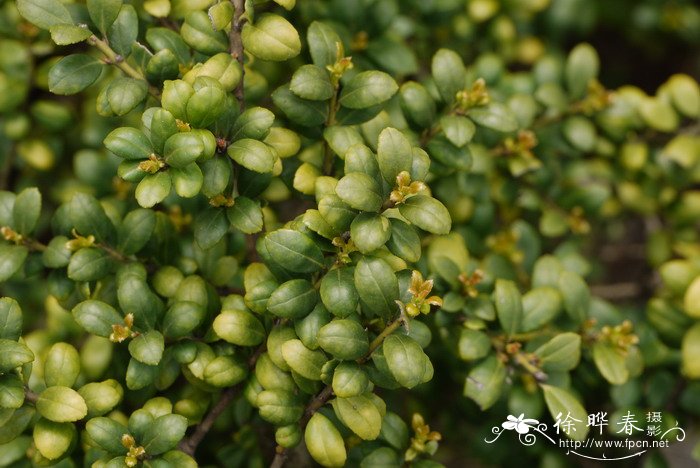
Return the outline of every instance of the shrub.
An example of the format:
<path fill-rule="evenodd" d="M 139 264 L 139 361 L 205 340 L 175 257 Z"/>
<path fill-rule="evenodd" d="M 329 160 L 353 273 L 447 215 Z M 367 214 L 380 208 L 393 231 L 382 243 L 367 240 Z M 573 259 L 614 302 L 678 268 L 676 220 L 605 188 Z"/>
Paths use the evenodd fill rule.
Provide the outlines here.
<path fill-rule="evenodd" d="M 589 434 L 588 414 L 605 411 L 613 425 L 627 416 L 662 411 L 664 428 L 691 423 L 698 412 L 700 365 L 700 191 L 700 87 L 690 75 L 674 74 L 652 96 L 631 85 L 609 90 L 599 78 L 600 60 L 594 47 L 582 42 L 565 54 L 554 45 L 561 30 L 540 28 L 537 17 L 558 18 L 563 7 L 546 1 L 446 0 L 219 1 L 19 0 L 3 3 L 0 48 L 0 144 L 4 153 L 0 184 L 0 283 L 0 463 L 4 466 L 231 466 L 290 465 L 431 467 L 477 459 L 498 465 L 526 460 L 556 467 L 571 463 L 557 447 L 526 448 L 516 440 L 482 443 L 509 413 L 550 422 L 565 413 L 578 420 L 570 437 L 581 441 Z M 663 467 L 661 452 L 650 451 L 644 463 Z M 692 28 L 681 32 L 692 43 Z"/>

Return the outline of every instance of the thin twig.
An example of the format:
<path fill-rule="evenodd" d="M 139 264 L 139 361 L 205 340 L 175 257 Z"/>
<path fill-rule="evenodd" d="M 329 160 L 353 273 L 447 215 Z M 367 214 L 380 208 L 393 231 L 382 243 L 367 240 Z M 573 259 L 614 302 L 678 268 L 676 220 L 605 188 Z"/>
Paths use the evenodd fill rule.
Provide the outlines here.
<path fill-rule="evenodd" d="M 119 69 L 128 76 L 138 80 L 147 81 L 143 74 L 129 65 L 123 57 L 115 52 L 108 44 L 107 42 L 100 39 L 97 36 L 93 35 L 89 37 L 87 42 L 97 48 L 105 57 L 105 61 Z M 160 94 L 159 90 L 153 86 L 149 85 L 148 87 L 149 91 L 154 97 L 159 98 Z"/>
<path fill-rule="evenodd" d="M 27 387 L 25 387 L 25 401 L 32 402 L 30 403 L 36 404 L 36 403 L 38 399 L 38 394 L 31 390 Z"/>
<path fill-rule="evenodd" d="M 239 62 L 241 70 L 241 77 L 240 81 L 234 90 L 234 94 L 239 104 L 240 110 L 243 111 L 245 107 L 244 84 L 245 71 L 244 66 L 244 50 L 242 40 L 241 32 L 246 19 L 242 17 L 245 9 L 244 0 L 230 0 L 234 8 L 234 13 L 231 25 L 231 30 L 229 34 L 229 44 L 231 56 Z"/>
<path fill-rule="evenodd" d="M 193 457 L 198 446 L 210 430 L 217 419 L 230 405 L 243 387 L 243 383 L 231 387 L 223 391 L 218 401 L 210 410 L 204 418 L 196 427 L 194 432 L 187 438 L 182 441 L 179 445 L 180 450 Z M 263 342 L 256 350 L 250 358 L 248 362 L 249 369 L 253 369 L 259 357 L 266 349 L 266 344 Z"/>

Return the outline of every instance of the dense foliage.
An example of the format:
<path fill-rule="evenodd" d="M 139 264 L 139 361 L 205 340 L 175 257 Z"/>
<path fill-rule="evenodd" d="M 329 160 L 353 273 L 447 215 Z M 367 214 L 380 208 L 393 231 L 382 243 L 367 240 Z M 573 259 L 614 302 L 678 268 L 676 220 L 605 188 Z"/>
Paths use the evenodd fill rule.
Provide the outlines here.
<path fill-rule="evenodd" d="M 598 13 L 619 26 L 605 2 L 529 0 L 220 0 L 16 0 L 0 4 L 0 384 L 0 466 L 186 467 L 199 465 L 244 466 L 410 466 L 425 468 L 477 460 L 495 465 L 524 460 L 546 466 L 569 466 L 573 459 L 552 445 L 524 446 L 514 438 L 489 445 L 482 442 L 510 413 L 549 422 L 566 413 L 579 421 L 569 437 L 581 441 L 588 435 L 587 414 L 605 411 L 613 424 L 627 414 L 663 413 L 662 427 L 690 426 L 700 413 L 700 86 L 689 74 L 672 74 L 652 95 L 629 84 L 610 90 L 598 74 L 606 65 L 588 42 L 562 51 L 562 38 L 592 29 Z M 620 36 L 638 44 L 640 30 L 671 43 L 697 44 L 700 10 L 690 2 L 673 2 L 674 16 L 652 1 L 640 2 Z M 635 462 L 664 467 L 662 453 L 651 451 Z"/>

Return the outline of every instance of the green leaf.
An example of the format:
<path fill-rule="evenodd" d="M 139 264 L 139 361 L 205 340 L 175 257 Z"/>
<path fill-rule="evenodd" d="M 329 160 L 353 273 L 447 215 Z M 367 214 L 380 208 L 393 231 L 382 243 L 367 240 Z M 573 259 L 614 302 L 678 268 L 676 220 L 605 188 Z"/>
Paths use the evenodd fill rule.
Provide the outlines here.
<path fill-rule="evenodd" d="M 146 40 L 151 47 L 157 52 L 161 50 L 167 49 L 174 53 L 180 63 L 184 64 L 189 62 L 190 58 L 190 51 L 188 46 L 180 35 L 176 32 L 163 27 L 149 27 L 146 32 Z"/>
<path fill-rule="evenodd" d="M 183 198 L 192 198 L 199 194 L 203 184 L 204 178 L 201 169 L 197 163 L 192 163 L 182 168 L 171 168 L 170 171 L 173 185 L 176 193 Z"/>
<path fill-rule="evenodd" d="M 467 377 L 464 391 L 464 395 L 475 401 L 483 411 L 494 405 L 499 398 L 505 385 L 506 371 L 504 364 L 494 355 L 492 355 L 473 368 Z"/>
<path fill-rule="evenodd" d="M 283 358 L 289 367 L 295 372 L 307 379 L 314 380 L 320 380 L 321 376 L 321 370 L 327 359 L 322 351 L 313 351 L 309 349 L 299 340 L 293 339 L 285 342 L 282 346 L 282 354 Z"/>
<path fill-rule="evenodd" d="M 369 343 L 367 334 L 361 324 L 357 321 L 346 319 L 335 319 L 323 326 L 318 332 L 318 342 L 322 349 L 338 359 L 345 360 L 354 360 L 362 357 L 369 351 Z"/>
<path fill-rule="evenodd" d="M 333 392 L 337 397 L 344 398 L 356 396 L 364 393 L 369 389 L 371 384 L 368 376 L 361 366 L 353 362 L 342 362 L 334 369 L 332 383 Z"/>
<path fill-rule="evenodd" d="M 383 203 L 383 198 L 381 194 L 381 190 L 377 182 L 368 175 L 360 172 L 352 172 L 347 174 L 339 180 L 335 189 L 336 193 L 340 199 L 352 208 L 363 211 L 378 211 L 381 207 Z"/>
<path fill-rule="evenodd" d="M 337 398 L 331 401 L 336 414 L 343 424 L 349 428 L 363 440 L 374 440 L 379 436 L 382 423 L 382 416 L 370 397 L 362 395 L 345 398 Z"/>
<path fill-rule="evenodd" d="M 390 186 L 395 186 L 397 182 L 396 178 L 399 173 L 403 171 L 410 172 L 413 160 L 411 144 L 401 131 L 388 127 L 383 130 L 379 135 L 377 153 L 377 158 L 381 174 Z"/>
<path fill-rule="evenodd" d="M 130 341 L 128 348 L 132 357 L 145 364 L 152 365 L 157 365 L 162 359 L 164 348 L 164 338 L 162 334 L 156 330 L 150 330 L 137 336 Z"/>
<path fill-rule="evenodd" d="M 53 422 L 47 419 L 41 418 L 34 425 L 33 436 L 34 444 L 41 455 L 49 460 L 54 460 L 60 458 L 68 451 L 77 435 L 74 425 L 68 422 Z"/>
<path fill-rule="evenodd" d="M 111 272 L 113 264 L 112 259 L 109 254 L 101 249 L 93 248 L 83 248 L 73 254 L 68 265 L 67 273 L 69 278 L 75 281 L 95 281 L 103 278 Z"/>
<path fill-rule="evenodd" d="M 561 296 L 557 290 L 548 286 L 542 286 L 530 290 L 522 298 L 523 309 L 522 332 L 528 332 L 540 328 L 553 320 L 560 312 L 562 308 L 562 301 Z"/>
<path fill-rule="evenodd" d="M 25 246 L 20 246 L 4 244 L 0 244 L 0 282 L 3 282 L 11 278 L 23 265 L 28 254 L 28 250 Z"/>
<path fill-rule="evenodd" d="M 56 24 L 50 28 L 51 38 L 58 45 L 69 45 L 81 42 L 89 38 L 92 34 L 90 30 L 86 28 L 69 24 Z"/>
<path fill-rule="evenodd" d="M 17 196 L 13 208 L 13 226 L 18 233 L 24 235 L 30 234 L 35 228 L 40 215 L 42 202 L 41 195 L 36 187 L 23 189 Z"/>
<path fill-rule="evenodd" d="M 80 357 L 77 350 L 71 345 L 66 343 L 55 343 L 49 350 L 44 360 L 44 381 L 48 387 L 57 386 L 72 387 L 75 383 L 80 373 Z"/>
<path fill-rule="evenodd" d="M 363 138 L 359 131 L 353 127 L 334 125 L 324 129 L 323 135 L 326 142 L 335 153 L 345 160 L 348 153 L 354 154 L 356 160 L 355 164 L 346 162 L 345 173 L 358 171 L 368 173 L 368 175 L 375 175 L 377 171 L 367 170 L 370 167 L 377 168 L 376 158 L 369 148 L 365 146 Z M 365 164 L 370 157 L 374 164 Z"/>
<path fill-rule="evenodd" d="M 471 141 L 476 131 L 475 125 L 468 118 L 461 116 L 450 115 L 444 116 L 440 119 L 440 126 L 450 142 L 457 147 L 461 148 Z"/>
<path fill-rule="evenodd" d="M 289 59 L 298 55 L 301 49 L 301 44 L 298 32 L 288 21 L 279 15 L 271 14 L 262 14 L 254 23 L 248 22 L 244 24 L 241 36 L 244 49 L 256 57 L 263 60 L 282 61 Z"/>
<path fill-rule="evenodd" d="M 236 162 L 246 168 L 259 173 L 268 173 L 272 171 L 276 158 L 270 147 L 260 141 L 246 138 L 236 141 L 228 147 L 227 152 L 230 157 Z"/>
<path fill-rule="evenodd" d="M 214 319 L 212 327 L 217 336 L 230 343 L 241 346 L 257 346 L 266 338 L 265 330 L 259 319 L 249 312 L 245 310 L 225 310 Z"/>
<path fill-rule="evenodd" d="M 194 302 L 188 301 L 178 301 L 170 306 L 166 312 L 163 321 L 163 326 L 162 330 L 165 336 L 171 338 L 178 338 L 186 336 L 201 324 L 205 316 L 206 312 L 203 306 Z"/>
<path fill-rule="evenodd" d="M 283 7 L 287 10 L 292 10 L 296 4 L 296 0 L 274 0 L 274 2 Z"/>
<path fill-rule="evenodd" d="M 422 84 L 410 81 L 403 84 L 399 90 L 400 104 L 404 114 L 411 124 L 421 129 L 430 127 L 434 122 L 436 111 L 436 106 L 435 102 L 426 88 Z"/>
<path fill-rule="evenodd" d="M 329 75 L 327 71 L 314 65 L 303 65 L 294 72 L 290 84 L 290 90 L 300 98 L 317 101 L 322 101 L 330 99 L 335 94 L 335 90 L 329 79 Z"/>
<path fill-rule="evenodd" d="M 572 370 L 579 364 L 581 352 L 581 336 L 575 333 L 567 332 L 556 335 L 533 352 L 538 356 L 542 369 L 548 372 L 559 372 Z"/>
<path fill-rule="evenodd" d="M 112 332 L 112 324 L 123 324 L 123 317 L 111 306 L 107 303 L 95 300 L 87 300 L 76 305 L 72 311 L 73 316 L 78 323 L 89 333 L 103 337 L 108 337 Z"/>
<path fill-rule="evenodd" d="M 397 452 L 388 447 L 380 447 L 375 449 L 364 457 L 361 462 L 361 467 L 390 467 L 401 466 L 401 461 L 399 460 L 399 456 Z M 422 466 L 425 468 L 432 468 L 432 461 L 426 460 L 419 460 L 418 463 L 414 463 L 415 466 Z M 423 465 L 424 461 L 429 463 Z"/>
<path fill-rule="evenodd" d="M 465 88 L 466 82 L 466 70 L 460 56 L 454 51 L 447 49 L 440 49 L 433 57 L 431 67 L 432 75 L 438 90 L 444 102 L 449 104 L 453 102 L 457 93 Z"/>
<path fill-rule="evenodd" d="M 326 121 L 328 113 L 328 104 L 322 101 L 313 101 L 300 98 L 291 92 L 287 84 L 276 89 L 272 94 L 273 103 L 294 123 L 300 125 L 308 127 L 312 127 L 320 125 Z"/>
<path fill-rule="evenodd" d="M 680 118 L 669 102 L 656 97 L 646 97 L 639 102 L 638 110 L 641 117 L 648 126 L 656 130 L 663 132 L 672 132 L 676 130 L 680 123 Z"/>
<path fill-rule="evenodd" d="M 65 247 L 69 239 L 64 236 L 55 236 L 49 243 L 46 249 L 42 254 L 42 260 L 45 266 L 49 268 L 61 268 L 67 266 L 69 263 L 72 252 Z"/>
<path fill-rule="evenodd" d="M 99 201 L 91 195 L 76 193 L 71 200 L 68 206 L 68 211 L 70 216 L 70 220 L 79 233 L 84 236 L 94 235 L 98 242 L 110 243 L 114 237 L 115 229 L 110 219 L 106 214 Z"/>
<path fill-rule="evenodd" d="M 227 1 L 215 4 L 209 8 L 208 15 L 214 29 L 218 31 L 222 30 L 229 24 L 233 18 L 234 10 L 232 3 Z"/>
<path fill-rule="evenodd" d="M 25 398 L 25 392 L 24 383 L 18 374 L 9 374 L 0 375 L 0 408 L 11 409 L 15 409 L 19 408 L 23 405 Z"/>
<path fill-rule="evenodd" d="M 512 281 L 503 279 L 497 279 L 493 293 L 493 297 L 499 322 L 506 334 L 512 335 L 518 332 L 521 326 L 523 311 L 521 296 L 516 284 Z"/>
<path fill-rule="evenodd" d="M 576 46 L 570 53 L 566 61 L 565 72 L 566 84 L 572 98 L 577 99 L 585 95 L 589 82 L 593 79 L 597 77 L 600 65 L 597 53 L 591 44 L 583 43 Z"/>
<path fill-rule="evenodd" d="M 192 163 L 204 153 L 204 147 L 202 141 L 197 135 L 191 132 L 185 132 L 183 133 L 177 133 L 171 136 L 165 143 L 164 148 L 165 162 L 169 165 L 176 168 L 182 168 Z"/>
<path fill-rule="evenodd" d="M 88 408 L 88 419 L 105 414 L 109 412 L 121 401 L 123 394 L 123 390 L 120 384 L 113 380 L 109 380 L 102 382 L 92 382 L 85 385 L 77 391 L 85 401 Z"/>
<path fill-rule="evenodd" d="M 16 5 L 21 15 L 30 22 L 43 29 L 47 30 L 55 25 L 62 24 L 72 24 L 73 20 L 68 10 L 60 0 L 17 0 Z"/>
<path fill-rule="evenodd" d="M 87 415 L 87 407 L 82 397 L 73 389 L 63 386 L 55 386 L 46 388 L 39 396 L 36 403 L 36 408 L 40 415 L 51 421 L 58 422 L 71 422 L 79 420 Z"/>
<path fill-rule="evenodd" d="M 139 251 L 147 244 L 154 232 L 156 223 L 156 217 L 153 211 L 145 209 L 135 209 L 126 215 L 118 230 L 118 242 L 117 247 L 119 251 L 126 255 L 132 255 Z"/>
<path fill-rule="evenodd" d="M 250 138 L 256 140 L 262 140 L 267 136 L 275 120 L 275 116 L 270 110 L 260 107 L 252 107 L 243 112 L 236 120 L 231 131 L 232 136 L 232 140 L 236 140 L 244 138 Z"/>
<path fill-rule="evenodd" d="M 21 335 L 23 318 L 21 308 L 15 299 L 8 297 L 0 298 L 0 339 L 4 339 L 16 341 Z"/>
<path fill-rule="evenodd" d="M 119 14 L 123 1 L 124 0 L 87 0 L 87 6 L 89 15 L 92 21 L 104 35 L 114 22 Z"/>
<path fill-rule="evenodd" d="M 210 198 L 223 193 L 230 181 L 232 172 L 230 163 L 225 158 L 213 158 L 202 163 L 200 167 L 203 174 L 203 181 L 201 191 L 204 195 Z"/>
<path fill-rule="evenodd" d="M 578 400 L 571 393 L 564 389 L 553 386 L 541 384 L 540 386 L 543 391 L 546 404 L 552 417 L 556 420 L 559 418 L 563 421 L 567 416 L 571 416 L 569 420 L 573 423 L 571 429 L 567 435 L 569 438 L 580 441 L 585 439 L 588 433 L 589 429 L 587 425 L 587 412 Z M 573 422 L 571 418 L 578 420 Z"/>
<path fill-rule="evenodd" d="M 13 464 L 18 463 L 27 456 L 27 450 L 32 446 L 32 438 L 28 436 L 21 436 L 9 442 L 0 446 L 0 465 L 5 466 L 13 466 Z"/>
<path fill-rule="evenodd" d="M 686 314 L 694 318 L 700 318 L 700 276 L 696 276 L 690 283 L 683 294 L 683 308 Z"/>
<path fill-rule="evenodd" d="M 569 118 L 564 122 L 563 129 L 564 136 L 574 148 L 584 152 L 590 152 L 594 150 L 597 142 L 597 133 L 594 124 L 587 118 L 580 116 L 574 116 Z"/>
<path fill-rule="evenodd" d="M 469 329 L 462 329 L 460 333 L 460 337 L 457 345 L 459 357 L 466 361 L 474 361 L 482 358 L 488 355 L 492 345 L 489 336 L 484 333 L 485 332 Z"/>
<path fill-rule="evenodd" d="M 0 339 L 0 373 L 4 373 L 31 362 L 34 360 L 34 355 L 29 348 L 25 345 L 16 341 L 5 339 Z"/>
<path fill-rule="evenodd" d="M 312 458 L 318 463 L 324 466 L 329 467 L 344 466 L 347 459 L 347 454 L 344 443 L 343 438 L 338 430 L 329 419 L 317 411 L 310 419 L 306 428 L 304 436 L 307 449 Z"/>
<path fill-rule="evenodd" d="M 365 71 L 357 74 L 352 77 L 343 88 L 340 95 L 339 101 L 342 106 L 352 109 L 363 109 L 383 103 L 390 99 L 398 91 L 398 86 L 392 77 L 384 72 L 376 71 Z"/>
<path fill-rule="evenodd" d="M 617 349 L 609 344 L 602 342 L 598 342 L 593 345 L 593 359 L 596 366 L 603 377 L 613 385 L 621 385 L 628 381 L 629 375 L 629 371 L 626 365 L 626 361 L 625 356 L 622 351 Z"/>
<path fill-rule="evenodd" d="M 690 379 L 695 379 L 700 378 L 700 361 L 698 357 L 700 354 L 700 323 L 696 323 L 688 329 L 683 336 L 681 347 L 681 368 L 683 375 Z"/>
<path fill-rule="evenodd" d="M 428 381 L 432 376 L 432 365 L 417 341 L 410 337 L 402 334 L 392 334 L 385 339 L 382 345 L 382 352 L 389 370 L 396 381 L 402 386 L 410 389 L 419 384 Z"/>
<path fill-rule="evenodd" d="M 115 115 L 121 116 L 126 114 L 141 104 L 146 98 L 148 94 L 148 86 L 145 81 L 126 77 L 119 77 L 110 83 L 106 91 L 107 99 L 112 110 Z"/>
<path fill-rule="evenodd" d="M 153 423 L 147 428 L 141 441 L 144 448 L 149 455 L 154 456 L 175 448 L 180 441 L 184 437 L 188 424 L 187 419 L 181 415 L 173 414 L 166 414 L 155 419 Z"/>
<path fill-rule="evenodd" d="M 197 217 L 194 226 L 195 239 L 200 247 L 205 250 L 210 248 L 218 242 L 228 232 L 229 226 L 226 216 L 226 211 L 222 209 L 212 207 L 204 210 Z"/>
<path fill-rule="evenodd" d="M 512 132 L 518 129 L 519 125 L 512 111 L 506 105 L 495 102 L 483 107 L 478 107 L 470 110 L 468 116 L 477 124 L 484 127 L 501 132 L 506 133 Z"/>
<path fill-rule="evenodd" d="M 262 211 L 258 202 L 254 201 L 247 197 L 239 196 L 234 200 L 234 205 L 226 210 L 226 214 L 229 221 L 234 228 L 246 234 L 253 234 L 261 231 L 263 227 L 263 218 Z"/>
<path fill-rule="evenodd" d="M 130 358 L 125 378 L 127 388 L 131 390 L 137 390 L 142 389 L 152 384 L 155 380 L 158 374 L 158 367 L 145 364 L 133 358 Z"/>
<path fill-rule="evenodd" d="M 267 234 L 264 239 L 264 244 L 269 254 L 273 260 L 282 265 L 288 270 L 297 273 L 314 273 L 324 267 L 324 260 L 322 252 L 316 244 L 307 236 L 301 232 L 288 229 L 280 229 Z"/>
<path fill-rule="evenodd" d="M 401 220 L 390 218 L 391 228 L 391 236 L 386 244 L 390 252 L 405 261 L 411 263 L 417 262 L 421 256 L 421 241 L 416 229 Z"/>
<path fill-rule="evenodd" d="M 674 74 L 668 81 L 668 87 L 674 106 L 684 115 L 691 118 L 697 118 L 700 114 L 700 87 L 696 81 L 690 76 L 682 74 Z"/>
<path fill-rule="evenodd" d="M 123 446 L 121 442 L 122 436 L 129 433 L 128 429 L 122 424 L 110 418 L 104 417 L 97 417 L 89 420 L 86 425 L 87 432 L 91 439 L 101 448 L 111 454 L 124 454 L 129 450 Z"/>
<path fill-rule="evenodd" d="M 216 80 L 212 78 L 203 76 L 196 79 L 194 85 L 195 93 L 188 99 L 186 107 L 187 120 L 195 127 L 200 128 L 205 128 L 213 124 L 224 112 L 226 108 L 226 94 L 222 85 Z"/>
<path fill-rule="evenodd" d="M 10 442 L 21 434 L 27 427 L 34 416 L 35 412 L 33 408 L 26 406 L 24 406 L 15 410 L 0 410 L 0 412 L 5 412 L 8 416 L 2 420 L 3 422 L 0 426 L 0 443 L 2 444 Z"/>
<path fill-rule="evenodd" d="M 318 302 L 318 295 L 316 290 L 308 280 L 302 279 L 295 279 L 286 282 L 279 286 L 272 294 L 269 299 L 267 306 L 269 312 L 278 317 L 290 319 L 299 319 L 304 317 L 312 311 Z"/>
<path fill-rule="evenodd" d="M 451 143 L 445 137 L 439 136 L 434 138 L 428 143 L 427 148 L 431 158 L 436 162 L 441 164 L 451 169 L 455 169 L 461 172 L 469 170 L 472 164 L 472 157 L 471 152 L 467 146 L 459 148 Z"/>
<path fill-rule="evenodd" d="M 410 223 L 423 230 L 436 234 L 449 234 L 451 227 L 451 218 L 449 213 L 443 204 L 434 198 L 424 195 L 416 195 L 409 198 L 403 203 L 399 205 L 399 211 L 403 217 L 407 219 Z"/>
<path fill-rule="evenodd" d="M 161 171 L 151 175 L 147 175 L 138 185 L 136 189 L 135 196 L 140 206 L 146 208 L 150 208 L 162 201 L 170 194 L 172 182 L 170 175 L 166 172 Z"/>
<path fill-rule="evenodd" d="M 150 142 L 144 133 L 136 128 L 128 127 L 121 127 L 110 132 L 104 140 L 104 144 L 107 149 L 116 155 L 127 160 L 134 160 L 147 159 L 154 152 Z"/>
<path fill-rule="evenodd" d="M 275 425 L 286 425 L 294 423 L 300 419 L 304 411 L 304 407 L 293 393 L 278 389 L 261 391 L 258 395 L 256 403 L 259 409 L 261 418 Z"/>
<path fill-rule="evenodd" d="M 153 16 L 157 18 L 163 18 L 167 17 L 170 13 L 171 9 L 171 5 L 170 0 L 145 0 L 143 5 L 146 12 Z"/>
<path fill-rule="evenodd" d="M 114 22 L 107 28 L 106 36 L 112 49 L 121 56 L 126 57 L 130 55 L 132 47 L 138 36 L 138 17 L 136 11 L 132 5 L 127 4 L 121 6 L 120 10 Z"/>
<path fill-rule="evenodd" d="M 352 240 L 359 251 L 366 254 L 371 252 L 383 246 L 388 240 L 391 235 L 389 219 L 381 215 L 374 213 L 360 213 L 351 224 L 350 232 Z"/>
<path fill-rule="evenodd" d="M 60 95 L 70 95 L 75 94 L 83 90 L 95 82 L 99 77 L 102 71 L 103 64 L 93 57 L 83 54 L 74 54 L 63 58 L 56 63 L 49 71 L 48 80 L 49 89 L 52 93 Z"/>
<path fill-rule="evenodd" d="M 349 316 L 355 312 L 359 303 L 359 295 L 355 287 L 354 280 L 354 272 L 352 268 L 345 267 L 333 269 L 326 274 L 321 281 L 320 288 L 320 298 L 327 309 L 335 316 L 343 318 Z"/>
<path fill-rule="evenodd" d="M 209 384 L 219 388 L 230 387 L 241 382 L 246 378 L 248 371 L 247 365 L 239 359 L 237 360 L 230 356 L 218 356 L 207 365 L 204 371 L 204 380 Z"/>
<path fill-rule="evenodd" d="M 385 261 L 379 258 L 366 256 L 362 258 L 358 263 L 354 272 L 354 281 L 356 289 L 364 306 L 366 306 L 369 311 L 386 319 L 394 315 L 398 308 L 395 302 L 399 297 L 398 281 L 391 266 Z"/>
<path fill-rule="evenodd" d="M 322 22 L 317 21 L 313 21 L 310 25 L 307 31 L 307 42 L 312 60 L 315 65 L 323 69 L 327 66 L 332 65 L 336 62 L 337 54 L 337 47 L 339 43 L 342 48 L 342 42 L 334 28 Z"/>
<path fill-rule="evenodd" d="M 562 296 L 564 308 L 568 315 L 577 323 L 582 323 L 588 316 L 588 312 L 590 305 L 591 296 L 587 285 L 583 279 L 575 273 L 566 270 L 560 273 L 558 281 L 558 288 Z"/>

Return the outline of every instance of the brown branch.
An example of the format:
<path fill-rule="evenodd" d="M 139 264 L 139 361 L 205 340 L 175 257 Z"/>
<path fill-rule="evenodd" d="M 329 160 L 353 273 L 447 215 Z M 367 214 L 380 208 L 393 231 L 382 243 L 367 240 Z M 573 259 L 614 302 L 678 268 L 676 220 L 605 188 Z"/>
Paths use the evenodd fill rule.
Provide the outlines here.
<path fill-rule="evenodd" d="M 187 438 L 182 440 L 179 445 L 179 449 L 193 457 L 198 446 L 210 430 L 217 419 L 228 407 L 244 386 L 244 382 L 223 391 L 219 399 L 216 403 L 209 411 L 202 421 L 197 425 L 194 432 Z M 253 369 L 259 357 L 266 349 L 266 345 L 264 341 L 256 350 L 250 358 L 248 362 L 249 369 Z"/>
<path fill-rule="evenodd" d="M 240 110 L 243 111 L 245 107 L 244 84 L 245 73 L 244 64 L 244 50 L 242 40 L 241 32 L 246 19 L 241 17 L 245 11 L 244 0 L 230 0 L 233 6 L 234 11 L 229 38 L 230 55 L 239 62 L 241 69 L 241 77 L 240 81 L 234 90 L 234 94 L 239 104 Z"/>
<path fill-rule="evenodd" d="M 31 403 L 36 404 L 36 403 L 38 399 L 38 394 L 34 392 L 27 387 L 25 387 L 25 401 L 27 401 Z"/>

